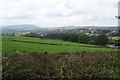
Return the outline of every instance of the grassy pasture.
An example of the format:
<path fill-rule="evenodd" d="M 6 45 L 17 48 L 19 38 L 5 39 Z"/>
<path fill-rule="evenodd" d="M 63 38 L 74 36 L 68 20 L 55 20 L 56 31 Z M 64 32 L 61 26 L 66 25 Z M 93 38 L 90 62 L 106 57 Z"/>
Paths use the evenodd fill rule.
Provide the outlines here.
<path fill-rule="evenodd" d="M 3 51 L 2 58 L 2 65 L 3 67 L 2 72 L 2 76 L 4 80 L 11 79 L 21 78 L 22 79 L 37 79 L 41 78 L 46 79 L 53 79 L 55 78 L 60 79 L 64 78 L 63 79 L 67 78 L 70 79 L 74 78 L 77 79 L 84 78 L 88 78 L 88 80 L 94 80 L 94 78 L 103 79 L 120 79 L 120 62 L 119 58 L 120 56 L 118 53 L 118 49 L 104 48 L 99 48 L 100 46 L 85 44 L 76 43 L 72 42 L 68 42 L 59 40 L 45 39 L 38 38 L 24 37 L 17 37 L 3 36 L 0 40 L 2 40 L 2 53 Z M 55 45 L 43 44 L 39 44 L 37 43 L 41 43 L 60 44 L 64 44 L 62 45 Z M 69 44 L 71 46 L 65 46 Z M 17 40 L 17 41 L 13 41 L 13 40 Z M 18 41 L 22 41 L 20 42 L 16 42 Z M 33 42 L 35 43 L 30 43 Z M 57 53 L 59 54 L 54 54 Z"/>
<path fill-rule="evenodd" d="M 116 37 L 118 36 L 114 37 L 109 37 L 109 39 L 116 40 L 120 40 L 120 37 Z"/>
<path fill-rule="evenodd" d="M 113 52 L 118 51 L 118 49 L 104 48 L 98 48 L 101 47 L 101 46 L 86 44 L 77 43 L 64 41 L 60 40 L 46 39 L 39 38 L 23 37 L 6 36 L 5 36 L 3 36 L 2 39 L 2 51 L 8 53 L 6 52 L 17 51 L 21 51 L 34 52 L 38 52 L 42 53 L 46 52 L 51 53 L 68 53 L 81 52 L 85 52 L 83 51 L 88 52 Z M 63 44 L 61 45 L 53 45 L 41 44 L 33 43 L 17 42 L 11 40 L 16 40 L 30 42 L 37 42 L 46 43 L 59 44 Z M 65 45 L 71 45 L 69 46 L 63 46 Z"/>

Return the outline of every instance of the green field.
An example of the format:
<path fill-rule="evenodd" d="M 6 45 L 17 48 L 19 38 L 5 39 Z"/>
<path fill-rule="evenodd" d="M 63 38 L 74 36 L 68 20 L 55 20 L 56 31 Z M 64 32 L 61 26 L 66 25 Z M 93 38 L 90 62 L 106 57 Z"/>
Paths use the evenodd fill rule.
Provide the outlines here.
<path fill-rule="evenodd" d="M 70 42 L 60 40 L 46 39 L 40 38 L 24 37 L 7 36 L 6 36 L 3 36 L 2 39 L 2 52 L 8 53 L 13 51 L 17 51 L 19 54 L 19 51 L 34 52 L 42 53 L 46 52 L 51 53 L 69 53 L 84 52 L 116 52 L 119 50 L 117 49 L 106 48 L 99 46 L 95 45 L 85 44 Z"/>
<path fill-rule="evenodd" d="M 109 37 L 109 39 L 116 40 L 120 40 L 120 37 L 116 36 L 117 37 Z"/>
<path fill-rule="evenodd" d="M 4 36 L 2 37 L 0 37 L 0 40 L 2 40 L 2 53 L 3 51 L 2 58 L 2 64 L 3 68 L 2 71 L 2 76 L 4 80 L 11 79 L 19 78 L 28 79 L 39 79 L 43 78 L 47 79 L 58 78 L 68 78 L 70 79 L 75 78 L 79 79 L 80 78 L 87 78 L 90 80 L 97 77 L 102 79 L 104 78 L 108 78 L 120 79 L 120 68 L 119 64 L 120 64 L 119 58 L 120 56 L 118 53 L 118 49 L 106 48 L 102 46 L 86 44 L 77 43 L 64 41 L 60 40 L 46 39 L 40 38 L 24 37 Z"/>

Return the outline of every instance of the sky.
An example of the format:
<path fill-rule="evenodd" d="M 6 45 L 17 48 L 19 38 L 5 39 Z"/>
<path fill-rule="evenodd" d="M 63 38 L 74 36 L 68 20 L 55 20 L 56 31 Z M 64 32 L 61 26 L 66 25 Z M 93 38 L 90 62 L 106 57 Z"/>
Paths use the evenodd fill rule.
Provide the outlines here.
<path fill-rule="evenodd" d="M 90 26 L 94 25 L 99 26 L 104 26 L 102 25 L 108 26 L 112 25 L 113 26 L 117 25 L 118 23 L 117 19 L 114 17 L 118 15 L 118 1 L 120 0 L 0 0 L 0 26 L 13 25 L 28 24 L 32 24 L 36 25 L 40 27 L 52 27 L 69 26 Z"/>

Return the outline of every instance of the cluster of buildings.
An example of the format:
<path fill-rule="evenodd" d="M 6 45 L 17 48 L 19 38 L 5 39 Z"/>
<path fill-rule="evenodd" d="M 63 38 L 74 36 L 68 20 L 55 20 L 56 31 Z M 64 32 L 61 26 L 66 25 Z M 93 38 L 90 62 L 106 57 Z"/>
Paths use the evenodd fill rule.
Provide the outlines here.
<path fill-rule="evenodd" d="M 25 31 L 16 33 L 12 32 L 10 33 L 6 32 L 5 34 L 5 32 L 0 35 L 5 36 L 18 36 L 25 35 L 31 33 L 35 33 L 41 36 L 42 37 L 46 36 L 47 35 L 52 33 L 53 34 L 62 34 L 69 33 L 80 34 L 81 33 L 86 34 L 92 36 L 97 36 L 103 33 L 107 35 L 108 36 L 112 36 L 110 35 L 118 33 L 118 27 L 105 27 L 107 28 L 103 27 L 105 28 L 83 28 L 75 29 L 77 28 L 73 29 L 67 29 L 69 28 L 65 29 L 61 29 L 51 30 L 42 31 L 38 31 L 30 32 L 32 31 L 24 32 Z M 115 44 L 110 45 L 112 44 L 110 44 L 106 46 L 113 48 L 118 48 L 118 46 L 115 46 Z"/>
<path fill-rule="evenodd" d="M 38 34 L 46 35 L 52 33 L 56 33 L 54 34 L 58 33 L 56 34 L 70 33 L 80 34 L 81 33 L 93 36 L 98 36 L 98 35 L 103 33 L 107 35 L 108 36 L 112 35 L 110 34 L 118 33 L 118 28 L 116 27 L 110 28 L 112 27 L 108 27 L 106 28 L 88 28 L 74 29 L 61 29 L 55 30 L 51 30 L 44 32 L 38 32 Z"/>
<path fill-rule="evenodd" d="M 44 36 L 48 34 L 52 33 L 55 34 L 53 33 L 57 34 L 55 33 L 59 34 L 68 33 L 80 34 L 81 33 L 93 36 L 97 36 L 102 33 L 106 34 L 108 36 L 115 33 L 118 33 L 118 28 L 116 27 L 100 27 L 102 28 L 98 27 L 100 28 L 95 27 L 93 28 L 82 28 L 76 29 L 78 28 L 72 29 L 67 29 L 69 28 L 65 29 L 59 29 L 53 30 L 39 31 L 34 32 L 36 31 L 32 32 L 35 33 L 36 33 L 42 36 Z M 26 32 L 19 32 L 19 35 L 15 33 L 2 33 L 3 36 L 17 36 L 24 35 L 30 33 L 30 31 Z"/>

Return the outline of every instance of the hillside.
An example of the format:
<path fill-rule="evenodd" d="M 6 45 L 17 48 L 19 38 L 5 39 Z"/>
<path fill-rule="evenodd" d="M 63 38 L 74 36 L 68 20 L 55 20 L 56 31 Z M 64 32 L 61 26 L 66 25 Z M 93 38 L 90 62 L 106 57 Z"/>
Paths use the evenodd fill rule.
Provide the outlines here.
<path fill-rule="evenodd" d="M 10 78 L 14 79 L 18 78 L 18 79 L 22 78 L 27 79 L 38 79 L 36 78 L 45 79 L 61 79 L 65 78 L 72 79 L 72 78 L 77 79 L 87 79 L 87 78 L 91 80 L 98 79 L 120 79 L 120 63 L 118 55 L 118 49 L 105 48 L 105 47 L 94 45 L 84 44 L 69 42 L 59 40 L 47 39 L 38 38 L 28 37 L 17 37 L 7 36 L 3 36 L 2 39 L 2 64 L 4 68 L 2 69 L 3 79 L 6 80 Z"/>
<path fill-rule="evenodd" d="M 53 54 L 58 53 L 67 53 L 82 52 L 97 52 L 95 51 L 100 52 L 115 52 L 113 51 L 117 52 L 119 50 L 117 49 L 106 48 L 104 47 L 95 45 L 83 44 L 71 42 L 63 41 L 59 40 L 47 39 L 38 38 L 24 37 L 15 37 L 7 36 L 3 36 L 2 40 L 4 45 L 2 45 L 3 51 L 3 52 L 18 51 L 36 52 L 40 52 L 44 53 L 42 52 L 55 53 Z"/>
<path fill-rule="evenodd" d="M 46 30 L 46 28 L 42 28 L 38 26 L 30 24 L 22 24 L 20 25 L 14 25 L 2 26 L 2 31 L 5 32 L 20 32 L 27 31 L 40 30 Z"/>

